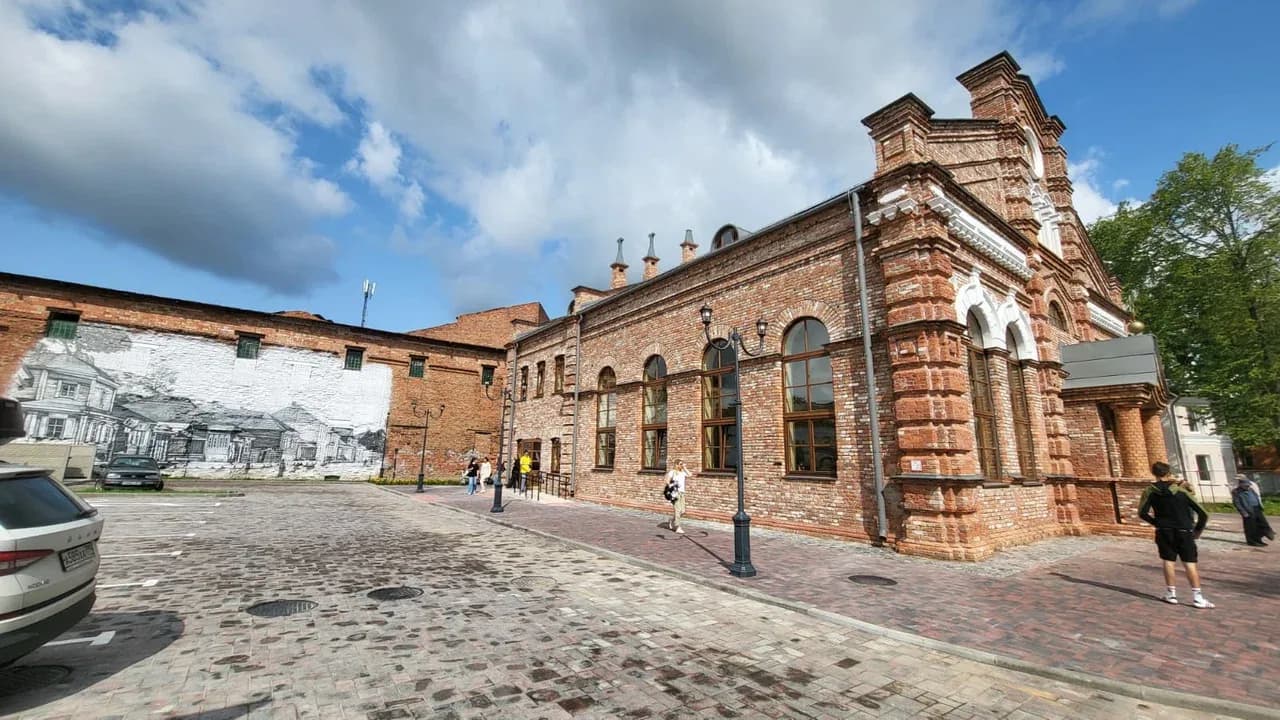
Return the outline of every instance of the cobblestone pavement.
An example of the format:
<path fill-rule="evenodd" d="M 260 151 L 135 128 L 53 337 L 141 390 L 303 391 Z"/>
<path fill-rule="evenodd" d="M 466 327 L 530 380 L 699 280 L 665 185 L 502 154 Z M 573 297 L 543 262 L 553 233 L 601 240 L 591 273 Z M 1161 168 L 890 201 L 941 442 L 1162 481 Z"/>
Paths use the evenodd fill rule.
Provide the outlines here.
<path fill-rule="evenodd" d="M 0 713 L 32 718 L 435 718 L 679 718 L 685 717 L 856 718 L 885 717 L 1004 718 L 1185 718 L 1199 715 L 987 666 L 642 569 L 432 504 L 414 503 L 367 486 L 254 487 L 242 498 L 158 500 L 133 495 L 99 499 L 108 518 L 98 607 L 57 646 L 46 646 L 0 676 Z M 313 601 L 315 608 L 286 617 L 259 618 L 244 611 L 258 602 L 277 599 Z M 379 603 L 365 596 L 371 589 L 402 585 L 421 588 L 424 595 Z M 20 691 L 21 682 L 64 674 L 54 685 Z"/>
<path fill-rule="evenodd" d="M 1179 593 L 1185 603 L 1175 606 L 1162 602 L 1163 580 L 1153 544 L 1148 540 L 1100 537 L 1054 539 L 1001 552 L 990 562 L 956 563 L 903 556 L 865 544 L 820 539 L 758 529 L 752 530 L 752 554 L 759 576 L 746 580 L 731 579 L 725 570 L 734 558 L 731 526 L 691 521 L 683 537 L 665 530 L 660 514 L 581 503 L 532 503 L 516 495 L 499 518 L 507 522 L 654 562 L 710 579 L 740 583 L 753 590 L 894 629 L 1040 664 L 1124 681 L 1280 709 L 1280 684 L 1256 680 L 1271 674 L 1280 655 L 1280 625 L 1267 619 L 1280 617 L 1280 548 L 1251 548 L 1244 543 L 1238 518 L 1215 515 L 1200 545 L 1204 593 L 1218 605 L 1210 612 L 1189 607 L 1190 591 L 1179 569 Z M 433 488 L 428 499 L 484 513 L 493 497 L 470 498 L 452 488 Z M 855 585 L 850 575 L 871 575 L 896 580 L 895 586 Z"/>

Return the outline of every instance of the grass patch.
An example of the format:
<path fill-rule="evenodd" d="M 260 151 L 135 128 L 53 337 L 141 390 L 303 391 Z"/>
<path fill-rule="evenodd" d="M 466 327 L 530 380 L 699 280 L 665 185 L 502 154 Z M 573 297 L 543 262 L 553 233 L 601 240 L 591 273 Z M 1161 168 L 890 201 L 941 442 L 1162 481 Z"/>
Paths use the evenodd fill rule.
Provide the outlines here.
<path fill-rule="evenodd" d="M 1262 497 L 1264 514 L 1271 516 L 1280 516 L 1280 496 L 1274 495 Z M 1237 513 L 1233 504 L 1229 503 L 1201 503 L 1207 511 L 1213 513 Z"/>

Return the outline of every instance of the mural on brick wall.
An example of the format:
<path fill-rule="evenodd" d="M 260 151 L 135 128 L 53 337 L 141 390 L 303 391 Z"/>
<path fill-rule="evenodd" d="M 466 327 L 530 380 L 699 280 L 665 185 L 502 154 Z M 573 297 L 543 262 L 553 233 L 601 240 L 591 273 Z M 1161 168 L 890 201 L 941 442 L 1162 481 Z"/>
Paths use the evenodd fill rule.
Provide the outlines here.
<path fill-rule="evenodd" d="M 22 402 L 27 437 L 19 442 L 94 444 L 97 464 L 126 453 L 153 456 L 170 475 L 202 477 L 370 477 L 380 472 L 391 391 L 391 372 L 388 366 L 367 364 L 358 370 L 344 370 L 344 358 L 317 351 L 254 345 L 252 358 L 238 358 L 236 345 L 194 336 L 131 330 L 111 325 L 81 323 L 72 339 L 43 338 L 24 358 L 7 394 Z"/>

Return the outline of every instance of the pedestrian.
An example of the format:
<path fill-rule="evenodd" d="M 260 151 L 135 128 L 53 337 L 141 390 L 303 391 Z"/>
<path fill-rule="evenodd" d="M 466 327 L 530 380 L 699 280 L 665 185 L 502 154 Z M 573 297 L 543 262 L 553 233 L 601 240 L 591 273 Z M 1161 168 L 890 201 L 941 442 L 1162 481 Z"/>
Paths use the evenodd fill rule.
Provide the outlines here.
<path fill-rule="evenodd" d="M 1232 489 L 1232 496 L 1233 504 L 1242 517 L 1244 533 L 1247 545 L 1260 547 L 1267 545 L 1263 540 L 1264 535 L 1274 540 L 1274 533 L 1271 529 L 1265 517 L 1260 496 L 1255 492 L 1249 479 L 1244 474 L 1236 474 L 1237 486 Z"/>
<path fill-rule="evenodd" d="M 479 475 L 480 480 L 479 485 L 479 489 L 482 494 L 485 490 L 485 484 L 490 481 L 492 475 L 493 469 L 490 459 L 486 456 L 480 466 Z"/>
<path fill-rule="evenodd" d="M 526 493 L 528 476 L 532 471 L 532 459 L 528 450 L 525 450 L 519 458 L 520 482 L 520 493 Z"/>
<path fill-rule="evenodd" d="M 479 465 L 475 457 L 471 457 L 466 470 L 466 474 L 468 481 L 468 495 L 473 495 L 477 492 L 476 488 L 479 471 Z"/>
<path fill-rule="evenodd" d="M 682 460 L 676 460 L 672 469 L 668 472 L 666 477 L 668 489 L 664 494 L 669 495 L 673 508 L 673 515 L 667 527 L 680 535 L 685 533 L 680 523 L 681 517 L 685 509 L 685 501 L 686 483 L 688 472 Z"/>
<path fill-rule="evenodd" d="M 1163 563 L 1163 572 L 1166 585 L 1165 602 L 1178 604 L 1175 581 L 1177 560 L 1181 560 L 1192 591 L 1192 604 L 1195 608 L 1206 609 L 1215 607 L 1202 593 L 1197 564 L 1198 554 L 1196 543 L 1208 521 L 1208 514 L 1190 494 L 1171 481 L 1169 464 L 1157 461 L 1150 467 L 1156 481 L 1142 493 L 1139 505 L 1139 517 L 1155 527 L 1155 541 L 1159 556 Z M 1197 519 L 1192 522 L 1193 512 Z"/>

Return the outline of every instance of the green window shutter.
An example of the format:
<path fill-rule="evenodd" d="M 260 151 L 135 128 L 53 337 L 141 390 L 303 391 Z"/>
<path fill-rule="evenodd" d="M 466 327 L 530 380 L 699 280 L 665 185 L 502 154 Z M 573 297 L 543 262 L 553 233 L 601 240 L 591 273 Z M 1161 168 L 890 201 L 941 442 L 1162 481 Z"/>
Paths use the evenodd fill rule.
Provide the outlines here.
<path fill-rule="evenodd" d="M 57 314 L 50 317 L 47 328 L 47 336 L 52 338 L 69 339 L 75 339 L 78 325 L 78 317 L 64 314 Z"/>
<path fill-rule="evenodd" d="M 363 349 L 357 348 L 348 348 L 346 354 L 344 366 L 345 369 L 358 371 L 362 369 L 363 361 Z"/>
<path fill-rule="evenodd" d="M 425 374 L 425 358 L 411 358 L 409 368 L 409 376 L 416 378 L 423 378 Z"/>

